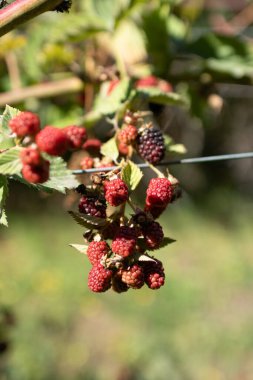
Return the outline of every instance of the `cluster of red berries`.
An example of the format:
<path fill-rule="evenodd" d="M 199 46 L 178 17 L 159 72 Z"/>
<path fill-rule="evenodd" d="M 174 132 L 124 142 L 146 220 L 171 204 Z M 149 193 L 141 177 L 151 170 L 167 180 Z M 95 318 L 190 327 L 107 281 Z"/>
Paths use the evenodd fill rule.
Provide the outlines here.
<path fill-rule="evenodd" d="M 142 119 L 136 115 L 136 116 L 129 111 L 125 116 L 123 125 L 117 133 L 117 141 L 119 153 L 124 156 L 131 156 L 133 148 L 135 149 L 140 156 L 145 160 L 153 164 L 157 164 L 164 158 L 166 149 L 163 135 L 161 130 L 150 123 L 142 125 L 138 128 L 137 125 Z"/>
<path fill-rule="evenodd" d="M 35 113 L 25 111 L 27 112 L 21 112 L 9 121 L 9 126 L 11 130 L 21 141 L 23 147 L 20 156 L 23 167 L 22 168 L 22 175 L 28 182 L 35 183 L 41 183 L 46 182 L 49 178 L 50 162 L 43 157 L 42 152 L 52 156 L 62 156 L 69 150 L 81 149 L 87 141 L 87 133 L 85 128 L 73 125 L 60 129 L 52 126 L 47 126 L 40 130 L 40 119 Z"/>
<path fill-rule="evenodd" d="M 88 243 L 87 255 L 92 267 L 88 276 L 88 287 L 94 292 L 104 292 L 111 288 L 118 293 L 125 292 L 130 289 L 139 289 L 145 284 L 152 289 L 158 289 L 164 284 L 165 278 L 164 268 L 161 261 L 151 256 L 149 252 L 160 248 L 164 239 L 163 227 L 155 220 L 158 208 L 160 214 L 174 199 L 174 195 L 177 191 L 178 183 L 174 178 L 153 178 L 148 185 L 144 209 L 134 207 L 134 213 L 128 219 L 124 213 L 125 204 L 129 199 L 129 190 L 126 184 L 118 174 L 112 173 L 107 175 L 103 173 L 97 175 L 91 186 L 80 185 L 76 191 L 81 194 L 79 205 L 80 215 L 94 217 L 94 227 L 83 235 Z"/>

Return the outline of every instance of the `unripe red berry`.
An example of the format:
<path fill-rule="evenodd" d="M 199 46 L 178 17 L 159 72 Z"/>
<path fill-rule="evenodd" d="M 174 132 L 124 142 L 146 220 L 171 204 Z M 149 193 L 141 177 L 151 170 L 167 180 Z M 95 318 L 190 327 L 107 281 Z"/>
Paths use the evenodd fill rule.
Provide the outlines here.
<path fill-rule="evenodd" d="M 49 178 L 49 169 L 50 163 L 47 161 L 43 160 L 43 164 L 42 162 L 41 164 L 36 166 L 27 164 L 23 165 L 22 171 L 22 175 L 25 180 L 32 183 L 36 184 L 37 183 L 42 183 L 46 182 Z"/>
<path fill-rule="evenodd" d="M 36 147 L 26 147 L 28 148 L 24 148 L 21 150 L 20 157 L 22 164 L 26 164 L 36 166 L 40 165 L 43 159 L 42 158 L 39 151 Z"/>
<path fill-rule="evenodd" d="M 52 126 L 47 126 L 37 134 L 36 138 L 36 142 L 40 150 L 54 156 L 62 156 L 67 150 L 69 146 L 69 141 L 67 137 L 64 132 L 60 129 Z"/>
<path fill-rule="evenodd" d="M 93 154 L 97 154 L 100 150 L 102 144 L 100 140 L 95 138 L 89 138 L 91 139 L 87 139 L 87 141 L 82 145 L 82 149 L 84 149 L 88 151 L 89 153 Z"/>
<path fill-rule="evenodd" d="M 110 181 L 105 181 L 104 184 L 104 188 L 105 198 L 108 203 L 113 206 L 118 206 L 126 202 L 128 198 L 129 193 L 128 192 L 128 188 L 124 181 L 118 178 Z"/>
<path fill-rule="evenodd" d="M 114 253 L 119 255 L 123 257 L 127 257 L 133 253 L 134 251 L 137 239 L 137 235 L 135 229 L 127 226 L 121 226 L 118 230 L 112 242 L 111 248 Z"/>
<path fill-rule="evenodd" d="M 94 159 L 91 157 L 89 156 L 84 157 L 81 161 L 80 164 L 81 169 L 83 169 L 84 170 L 93 168 L 94 163 Z"/>
<path fill-rule="evenodd" d="M 101 258 L 109 253 L 109 248 L 108 244 L 104 241 L 98 241 L 100 242 L 94 241 L 92 241 L 89 245 L 87 251 L 87 255 L 91 263 L 91 264 L 96 265 L 100 263 Z"/>
<path fill-rule="evenodd" d="M 151 75 L 138 79 L 135 84 L 136 88 L 154 87 L 157 87 L 159 79 L 156 77 L 152 75 Z"/>
<path fill-rule="evenodd" d="M 39 116 L 31 112 L 26 111 L 20 113 L 9 121 L 9 126 L 14 133 L 19 137 L 24 137 L 30 135 L 34 135 L 39 132 L 40 128 L 40 121 Z"/>
<path fill-rule="evenodd" d="M 119 142 L 124 144 L 129 145 L 133 143 L 136 139 L 138 134 L 138 130 L 137 130 L 136 126 L 129 124 L 124 126 L 123 126 L 121 130 L 120 129 L 117 135 L 117 138 Z"/>
<path fill-rule="evenodd" d="M 69 141 L 69 148 L 72 149 L 80 149 L 84 143 L 87 139 L 87 133 L 85 128 L 74 125 L 70 126 L 69 126 L 62 129 L 63 132 L 67 137 Z"/>
<path fill-rule="evenodd" d="M 166 178 L 152 178 L 149 183 L 146 194 L 147 194 L 146 200 L 146 204 L 149 208 L 151 206 L 162 207 L 166 206 L 171 201 L 173 194 L 173 186 L 170 181 Z"/>
<path fill-rule="evenodd" d="M 144 272 L 143 268 L 139 265 L 138 264 L 134 264 L 134 265 L 126 270 L 122 270 L 122 281 L 124 282 L 130 287 L 134 289 L 138 289 L 141 288 L 144 284 Z"/>
<path fill-rule="evenodd" d="M 94 265 L 90 271 L 88 277 L 88 287 L 94 292 L 104 292 L 108 290 L 111 286 L 111 280 L 113 272 L 110 270 L 105 268 L 100 264 L 96 265 Z"/>

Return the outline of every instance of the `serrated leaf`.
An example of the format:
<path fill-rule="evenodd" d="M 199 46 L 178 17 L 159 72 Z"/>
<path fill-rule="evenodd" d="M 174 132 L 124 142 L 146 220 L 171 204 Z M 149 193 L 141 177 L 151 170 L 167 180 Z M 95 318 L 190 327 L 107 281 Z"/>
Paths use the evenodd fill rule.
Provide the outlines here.
<path fill-rule="evenodd" d="M 2 116 L 1 124 L 0 127 L 0 131 L 5 134 L 9 134 L 10 132 L 9 126 L 9 122 L 13 117 L 17 116 L 20 112 L 19 110 L 8 105 L 6 105 L 4 112 Z"/>
<path fill-rule="evenodd" d="M 133 162 L 132 161 L 128 161 L 128 163 L 123 167 L 122 172 L 122 178 L 123 180 L 127 185 L 130 190 L 134 190 L 138 185 L 142 178 L 143 174 L 139 167 Z"/>
<path fill-rule="evenodd" d="M 13 148 L 7 149 L 7 150 L 1 153 L 0 154 L 0 174 L 9 175 L 20 173 L 21 169 L 22 169 L 22 165 L 21 161 L 19 157 L 21 149 L 22 148 L 15 147 Z"/>
<path fill-rule="evenodd" d="M 154 87 L 145 87 L 147 88 L 143 88 L 137 89 L 136 93 L 136 97 L 140 97 L 145 99 L 146 101 L 163 105 L 184 105 L 185 101 L 182 97 L 182 96 L 176 93 L 172 92 L 164 92 L 159 89 L 160 88 Z"/>
<path fill-rule="evenodd" d="M 159 249 L 160 248 L 163 248 L 169 245 L 170 244 L 174 243 L 175 241 L 176 243 L 176 240 L 168 237 L 165 237 L 160 245 Z"/>
<path fill-rule="evenodd" d="M 5 176 L 1 175 L 0 176 L 0 224 L 2 224 L 6 226 L 8 226 L 8 224 L 6 214 L 4 208 L 6 199 L 8 195 L 8 180 Z"/>
<path fill-rule="evenodd" d="M 113 160 L 114 161 L 116 161 L 118 157 L 119 153 L 115 137 L 112 137 L 112 138 L 102 145 L 100 150 L 101 154 Z"/>
<path fill-rule="evenodd" d="M 72 244 L 70 244 L 68 245 L 75 249 L 79 252 L 83 254 L 87 254 L 88 245 Z"/>
<path fill-rule="evenodd" d="M 41 186 L 44 188 L 49 188 L 60 192 L 65 193 L 66 189 L 71 189 L 76 188 L 79 184 L 75 177 L 69 169 L 67 169 L 66 163 L 62 158 L 58 157 L 54 158 L 50 158 L 50 179 Z"/>
<path fill-rule="evenodd" d="M 99 228 L 104 226 L 108 223 L 106 219 L 95 217 L 89 215 L 77 213 L 78 212 L 69 211 L 69 213 L 76 222 L 82 226 L 89 229 L 95 229 L 93 228 L 99 229 Z"/>
<path fill-rule="evenodd" d="M 170 152 L 181 154 L 185 154 L 187 151 L 186 147 L 182 144 L 172 144 L 174 145 L 170 145 L 166 147 L 166 149 L 169 153 Z"/>

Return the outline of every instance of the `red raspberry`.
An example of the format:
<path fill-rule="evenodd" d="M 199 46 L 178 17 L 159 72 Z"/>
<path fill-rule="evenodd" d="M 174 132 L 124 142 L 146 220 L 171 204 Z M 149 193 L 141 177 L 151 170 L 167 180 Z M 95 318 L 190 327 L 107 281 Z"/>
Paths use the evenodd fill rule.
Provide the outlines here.
<path fill-rule="evenodd" d="M 85 128 L 74 125 L 63 128 L 62 130 L 65 134 L 69 140 L 69 147 L 72 149 L 80 149 L 84 143 L 87 139 L 87 133 Z"/>
<path fill-rule="evenodd" d="M 42 158 L 38 149 L 36 148 L 30 147 L 28 147 L 21 150 L 20 157 L 22 163 L 25 164 L 36 166 L 40 165 L 43 159 Z"/>
<path fill-rule="evenodd" d="M 94 162 L 93 158 L 89 156 L 87 156 L 83 158 L 80 163 L 81 168 L 84 170 L 93 168 Z"/>
<path fill-rule="evenodd" d="M 83 144 L 82 148 L 86 150 L 90 153 L 93 154 L 97 154 L 100 150 L 102 144 L 100 140 L 95 138 L 90 138 L 92 139 L 87 139 L 87 141 Z"/>
<path fill-rule="evenodd" d="M 160 260 L 156 260 L 154 261 L 148 261 L 142 262 L 142 266 L 144 270 L 145 283 L 149 286 L 148 287 L 154 290 L 159 288 L 164 285 L 165 279 L 164 269 L 162 264 Z"/>
<path fill-rule="evenodd" d="M 137 88 L 153 87 L 157 87 L 158 85 L 159 79 L 156 77 L 152 75 L 148 75 L 150 76 L 143 77 L 136 81 L 135 86 Z"/>
<path fill-rule="evenodd" d="M 35 165 L 37 166 L 27 164 L 23 165 L 22 171 L 22 175 L 25 180 L 32 183 L 42 183 L 46 182 L 49 178 L 49 169 L 50 163 L 47 161 L 43 160 L 43 161 L 44 162 L 39 165 Z"/>
<path fill-rule="evenodd" d="M 112 288 L 115 292 L 120 293 L 125 292 L 129 290 L 129 286 L 124 282 L 122 280 L 122 276 L 121 271 L 119 271 L 113 276 L 112 281 Z"/>
<path fill-rule="evenodd" d="M 129 124 L 124 126 L 123 127 L 118 133 L 117 137 L 119 142 L 128 145 L 132 144 L 136 139 L 138 134 L 138 132 L 137 128 L 133 125 Z"/>
<path fill-rule="evenodd" d="M 127 257 L 133 253 L 135 248 L 137 237 L 135 229 L 127 226 L 121 226 L 118 230 L 112 243 L 111 247 L 113 252 L 123 257 Z"/>
<path fill-rule="evenodd" d="M 163 230 L 161 226 L 158 222 L 153 221 L 147 224 L 146 224 L 142 231 L 143 231 L 143 235 L 147 246 L 149 249 L 155 249 L 159 248 L 161 243 L 162 243 L 164 236 Z"/>
<path fill-rule="evenodd" d="M 94 241 L 92 241 L 89 245 L 87 251 L 87 255 L 91 263 L 91 264 L 95 265 L 100 264 L 100 262 L 101 258 L 109 253 L 109 248 L 108 244 L 104 241 L 98 241 L 100 242 Z"/>
<path fill-rule="evenodd" d="M 96 198 L 92 197 L 88 197 L 84 195 L 84 196 L 81 197 L 79 203 L 79 212 L 82 213 L 93 216 L 101 218 L 106 218 L 106 204 L 102 202 Z"/>
<path fill-rule="evenodd" d="M 168 82 L 164 80 L 159 80 L 158 84 L 158 88 L 163 92 L 167 92 L 168 93 L 173 91 L 173 89 L 172 85 Z"/>
<path fill-rule="evenodd" d="M 146 201 L 147 208 L 148 207 L 153 207 L 151 206 L 162 207 L 166 207 L 167 204 L 171 201 L 173 194 L 173 186 L 170 181 L 166 178 L 153 178 L 149 183 L 146 194 L 147 194 Z"/>
<path fill-rule="evenodd" d="M 36 138 L 36 142 L 40 150 L 54 156 L 62 156 L 67 150 L 69 145 L 69 141 L 67 137 L 64 132 L 60 129 L 56 128 L 52 126 L 47 126 L 37 134 Z"/>
<path fill-rule="evenodd" d="M 129 153 L 129 146 L 121 142 L 118 142 L 118 149 L 120 154 L 124 156 L 127 156 Z"/>
<path fill-rule="evenodd" d="M 88 287 L 94 292 L 104 292 L 108 290 L 111 286 L 111 280 L 113 272 L 110 270 L 105 268 L 100 264 L 96 265 L 94 265 L 90 271 L 88 277 Z"/>
<path fill-rule="evenodd" d="M 11 129 L 17 136 L 22 137 L 29 135 L 35 135 L 40 129 L 40 121 L 39 116 L 31 112 L 25 111 L 27 112 L 22 112 L 20 113 L 9 121 L 9 126 Z"/>
<path fill-rule="evenodd" d="M 128 194 L 129 195 L 127 186 L 124 181 L 118 178 L 119 179 L 114 179 L 110 181 L 106 181 L 104 182 L 104 186 L 105 198 L 108 203 L 113 206 L 118 206 L 126 202 L 128 198 Z"/>
<path fill-rule="evenodd" d="M 136 264 L 133 265 L 133 266 L 126 270 L 122 270 L 122 281 L 128 285 L 130 287 L 134 289 L 138 289 L 142 287 L 144 284 L 144 273 L 143 269 L 140 265 Z"/>

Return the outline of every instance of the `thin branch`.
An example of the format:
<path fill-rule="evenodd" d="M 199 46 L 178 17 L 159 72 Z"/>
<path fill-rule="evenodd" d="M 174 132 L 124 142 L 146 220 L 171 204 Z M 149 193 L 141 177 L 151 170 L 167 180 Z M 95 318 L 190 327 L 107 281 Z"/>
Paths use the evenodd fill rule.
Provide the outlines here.
<path fill-rule="evenodd" d="M 253 152 L 247 152 L 243 153 L 240 153 L 230 154 L 211 156 L 202 157 L 188 158 L 178 159 L 167 161 L 161 162 L 155 166 L 166 166 L 178 164 L 188 164 L 205 163 L 218 161 L 231 160 L 240 159 L 253 158 Z M 73 174 L 81 174 L 98 172 L 105 171 L 110 171 L 119 168 L 118 166 L 113 166 L 111 167 L 99 168 L 95 168 L 83 170 L 79 169 L 73 171 Z M 141 164 L 136 164 L 139 168 L 144 169 L 150 168 L 150 165 L 146 163 L 139 163 Z"/>
<path fill-rule="evenodd" d="M 47 11 L 52 10 L 63 1 L 61 0 L 17 0 L 0 10 L 0 36 L 2 36 L 10 31 L 14 29 L 19 25 Z"/>
<path fill-rule="evenodd" d="M 23 88 L 17 89 L 4 93 L 0 94 L 0 106 L 4 106 L 7 104 L 11 105 L 22 102 L 27 99 L 32 97 L 41 98 L 47 98 L 65 94 L 73 93 L 77 93 L 83 89 L 83 83 L 80 79 L 76 77 L 65 79 L 52 82 L 44 83 Z"/>

